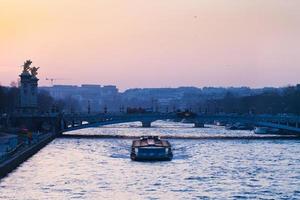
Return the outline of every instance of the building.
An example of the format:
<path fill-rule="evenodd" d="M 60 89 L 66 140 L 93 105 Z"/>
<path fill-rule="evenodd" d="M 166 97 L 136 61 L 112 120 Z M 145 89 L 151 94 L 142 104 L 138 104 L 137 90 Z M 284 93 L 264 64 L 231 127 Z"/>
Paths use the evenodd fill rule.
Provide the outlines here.
<path fill-rule="evenodd" d="M 120 103 L 119 96 L 119 92 L 117 87 L 113 85 L 107 85 L 103 86 L 94 84 L 84 84 L 80 86 L 72 85 L 55 85 L 52 87 L 41 87 L 40 89 L 48 91 L 53 98 L 58 99 L 64 99 L 71 98 L 79 102 L 80 108 L 76 110 L 80 110 L 83 112 L 88 111 L 89 108 L 91 112 L 104 112 L 105 107 L 111 112 L 115 112 L 119 111 Z"/>

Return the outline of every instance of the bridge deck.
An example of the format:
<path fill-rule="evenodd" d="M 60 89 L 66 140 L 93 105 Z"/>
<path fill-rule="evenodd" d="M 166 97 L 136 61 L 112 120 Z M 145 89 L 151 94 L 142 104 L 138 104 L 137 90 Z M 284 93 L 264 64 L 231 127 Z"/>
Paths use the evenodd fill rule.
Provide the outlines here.
<path fill-rule="evenodd" d="M 287 136 L 273 135 L 269 135 L 267 136 L 159 136 L 163 139 L 175 139 L 194 140 L 300 140 L 300 136 Z M 61 138 L 65 138 L 84 139 L 136 139 L 141 138 L 138 136 L 116 135 L 89 135 L 69 134 L 63 134 L 59 137 Z"/>
<path fill-rule="evenodd" d="M 168 120 L 166 119 L 175 120 L 180 120 L 177 115 L 173 113 L 167 114 L 152 113 L 148 114 L 131 114 L 115 115 L 111 114 L 103 115 L 86 115 L 66 116 L 67 124 L 63 132 L 75 130 L 92 127 L 95 127 L 104 125 L 122 123 L 139 121 L 143 123 L 146 122 L 150 123 L 157 120 Z M 254 115 L 198 115 L 193 118 L 189 118 L 189 123 L 211 123 L 215 121 L 222 121 L 228 123 L 234 123 L 238 122 L 251 124 L 257 126 L 263 126 L 275 128 L 293 132 L 296 134 L 300 134 L 300 117 L 290 117 L 276 116 Z M 87 123 L 82 124 L 83 120 Z"/>

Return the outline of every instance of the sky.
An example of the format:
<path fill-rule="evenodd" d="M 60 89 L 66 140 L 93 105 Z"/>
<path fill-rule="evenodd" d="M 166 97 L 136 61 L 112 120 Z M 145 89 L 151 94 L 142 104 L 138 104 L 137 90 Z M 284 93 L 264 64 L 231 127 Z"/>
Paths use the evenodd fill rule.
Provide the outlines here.
<path fill-rule="evenodd" d="M 40 85 L 51 85 L 45 78 L 55 78 L 54 84 L 99 84 L 103 85 L 112 84 L 116 85 L 121 89 L 140 87 L 217 86 L 248 86 L 252 87 L 275 86 L 283 86 L 299 83 L 300 71 L 300 0 L 294 0 L 114 0 L 91 0 L 87 1 L 77 0 L 0 0 L 0 84 L 9 85 L 11 81 L 16 81 L 21 70 L 21 66 L 26 59 L 31 59 L 34 66 L 40 67 L 39 73 Z"/>

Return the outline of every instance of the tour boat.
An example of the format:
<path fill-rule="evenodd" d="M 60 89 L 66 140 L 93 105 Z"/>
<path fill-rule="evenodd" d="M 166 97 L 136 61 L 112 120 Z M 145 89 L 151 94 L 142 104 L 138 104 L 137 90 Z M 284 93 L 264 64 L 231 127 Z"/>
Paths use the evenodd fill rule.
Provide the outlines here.
<path fill-rule="evenodd" d="M 171 145 L 167 140 L 162 140 L 157 136 L 143 136 L 138 140 L 134 140 L 132 143 L 131 155 L 131 159 L 134 161 L 168 161 L 172 160 L 173 156 Z"/>

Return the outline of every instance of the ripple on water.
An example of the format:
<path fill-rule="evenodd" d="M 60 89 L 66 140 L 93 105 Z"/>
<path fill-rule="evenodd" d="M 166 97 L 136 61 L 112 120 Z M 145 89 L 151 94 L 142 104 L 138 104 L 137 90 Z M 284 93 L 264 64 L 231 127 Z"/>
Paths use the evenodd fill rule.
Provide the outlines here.
<path fill-rule="evenodd" d="M 131 162 L 130 153 L 131 140 L 101 139 L 94 140 L 64 139 L 56 139 L 0 182 L 0 199 L 108 199 L 252 199 L 300 199 L 299 187 L 300 183 L 300 150 L 299 141 L 282 141 L 276 140 L 272 141 L 220 140 L 207 141 L 195 140 L 170 140 L 173 147 L 174 159 L 170 162 L 155 162 L 147 163 Z M 223 128 L 211 126 L 205 129 L 196 129 L 184 124 L 168 122 L 155 122 L 156 128 L 148 129 L 138 128 L 139 124 L 133 124 L 134 128 L 124 124 L 120 127 L 94 128 L 78 131 L 82 134 L 114 134 L 138 136 L 147 134 L 156 135 L 179 135 L 183 136 L 190 135 L 194 136 L 205 135 L 249 135 L 253 133 L 246 131 L 237 132 L 224 130 Z"/>

